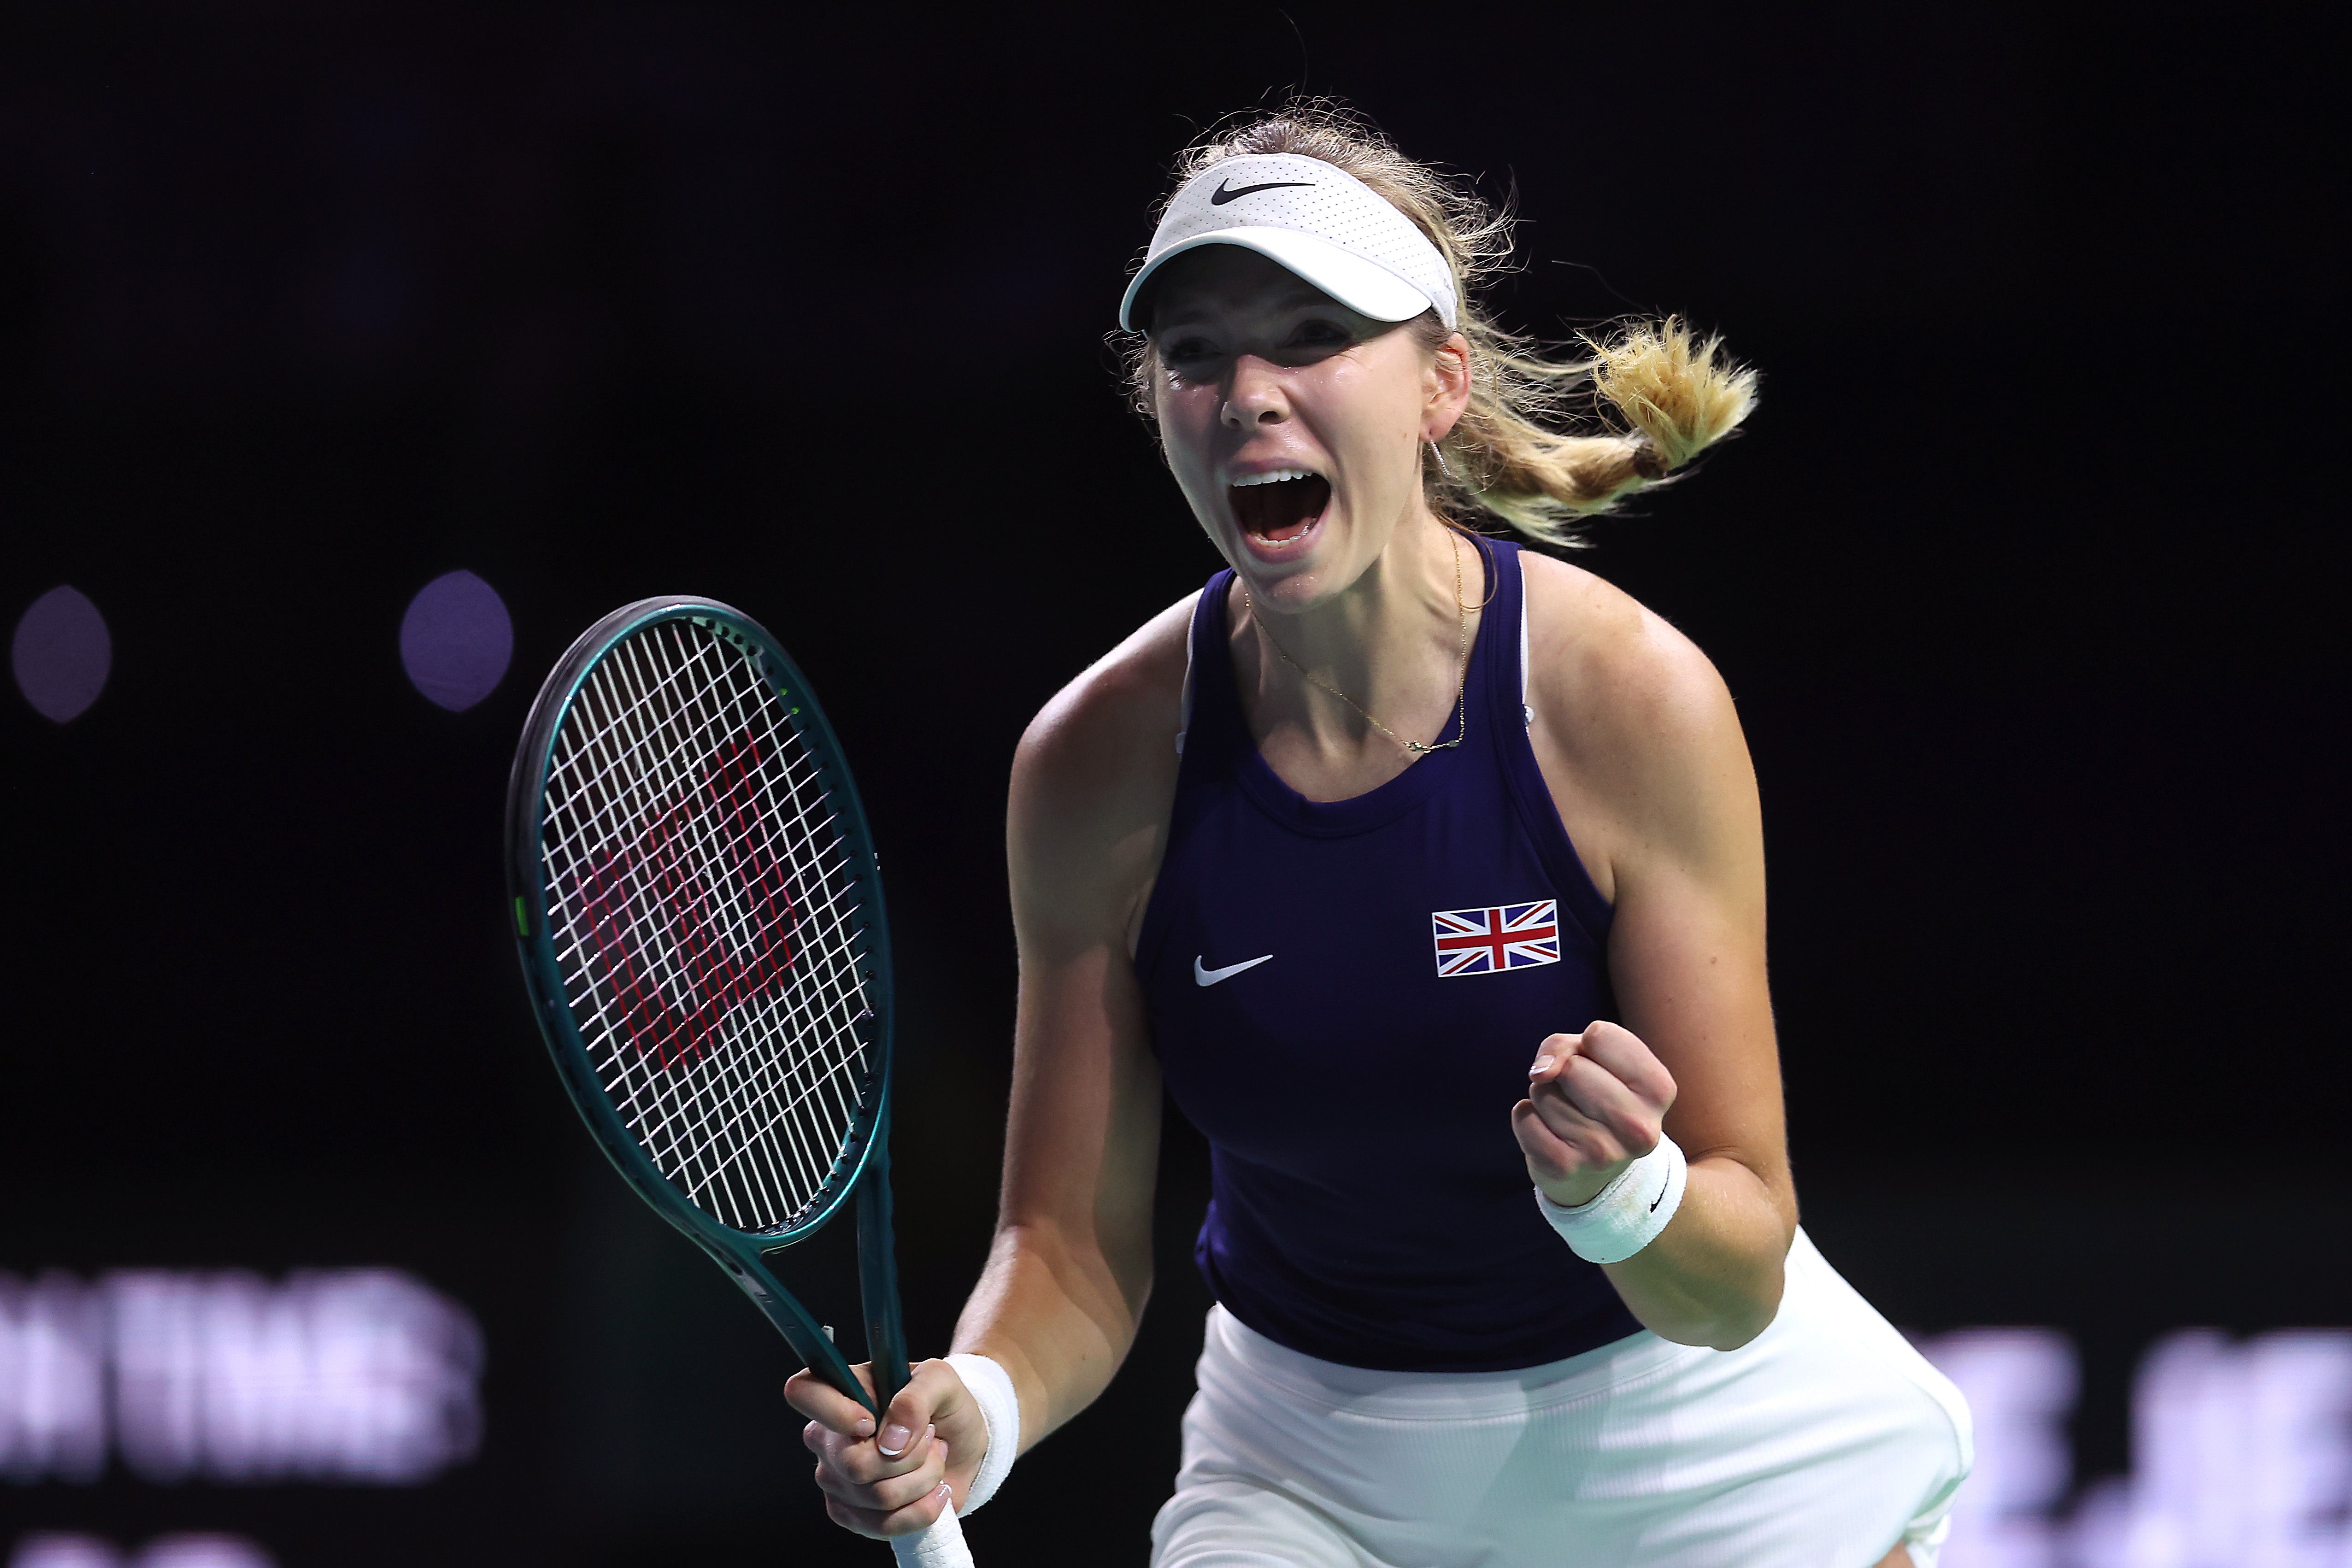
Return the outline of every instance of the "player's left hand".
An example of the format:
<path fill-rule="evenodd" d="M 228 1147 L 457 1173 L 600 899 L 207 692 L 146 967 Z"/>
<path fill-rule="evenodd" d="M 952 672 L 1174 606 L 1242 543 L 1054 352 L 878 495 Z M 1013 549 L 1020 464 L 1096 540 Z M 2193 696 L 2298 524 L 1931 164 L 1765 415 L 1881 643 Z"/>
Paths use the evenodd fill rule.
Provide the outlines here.
<path fill-rule="evenodd" d="M 1554 1202 L 1570 1207 L 1591 1200 L 1630 1163 L 1654 1149 L 1678 1090 L 1672 1075 L 1643 1040 L 1620 1025 L 1596 1019 L 1580 1034 L 1553 1034 L 1542 1041 L 1530 1073 L 1529 1094 L 1512 1110 L 1513 1127 L 1533 1181 Z"/>

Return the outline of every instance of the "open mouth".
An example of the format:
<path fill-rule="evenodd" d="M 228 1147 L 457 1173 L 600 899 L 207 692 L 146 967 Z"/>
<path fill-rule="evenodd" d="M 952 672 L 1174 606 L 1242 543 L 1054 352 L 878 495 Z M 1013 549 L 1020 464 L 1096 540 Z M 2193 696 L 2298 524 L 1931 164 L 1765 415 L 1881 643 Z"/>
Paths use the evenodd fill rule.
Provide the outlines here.
<path fill-rule="evenodd" d="M 1229 498 L 1236 519 L 1244 531 L 1263 542 L 1280 545 L 1302 539 L 1319 517 L 1331 498 L 1328 479 L 1302 470 L 1286 469 L 1243 477 L 1229 487 Z"/>

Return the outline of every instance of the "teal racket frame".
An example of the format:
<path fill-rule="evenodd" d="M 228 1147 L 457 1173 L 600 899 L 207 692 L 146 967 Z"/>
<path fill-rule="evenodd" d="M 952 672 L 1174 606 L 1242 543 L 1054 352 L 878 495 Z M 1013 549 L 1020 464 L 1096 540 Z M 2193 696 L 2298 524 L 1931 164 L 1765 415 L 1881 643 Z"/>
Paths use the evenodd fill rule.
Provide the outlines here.
<path fill-rule="evenodd" d="M 909 1378 L 898 1287 L 888 1155 L 894 1009 L 893 968 L 883 890 L 868 822 L 835 733 L 799 669 L 760 623 L 723 601 L 695 596 L 663 596 L 633 602 L 601 619 L 572 644 L 541 686 L 519 745 L 509 786 L 506 847 L 509 918 L 530 1003 L 560 1078 L 599 1148 L 636 1194 L 721 1268 L 816 1375 L 878 1416 Z M 792 715 L 822 775 L 867 924 L 863 973 L 871 1021 L 865 1041 L 872 1064 L 845 1148 L 815 1197 L 786 1224 L 769 1230 L 741 1231 L 709 1215 L 660 1172 L 623 1122 L 601 1082 L 572 1012 L 553 943 L 541 837 L 553 743 L 590 674 L 607 653 L 629 638 L 670 620 L 689 622 L 747 652 Z M 870 1396 L 827 1332 L 777 1278 L 768 1260 L 824 1227 L 853 1197 L 856 1205 L 857 1255 L 867 1350 L 877 1388 Z"/>

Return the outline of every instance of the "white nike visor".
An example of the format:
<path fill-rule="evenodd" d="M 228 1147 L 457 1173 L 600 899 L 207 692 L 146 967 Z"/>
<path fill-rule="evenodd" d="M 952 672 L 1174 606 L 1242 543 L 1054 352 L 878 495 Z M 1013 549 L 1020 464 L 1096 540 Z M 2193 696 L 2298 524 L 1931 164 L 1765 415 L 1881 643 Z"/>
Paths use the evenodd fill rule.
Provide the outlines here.
<path fill-rule="evenodd" d="M 1452 274 L 1439 250 L 1412 221 L 1354 176 L 1321 161 L 1292 154 L 1251 154 L 1223 160 L 1190 181 L 1172 197 L 1150 243 L 1145 262 L 1128 287 L 1118 312 L 1122 329 L 1142 329 L 1133 315 L 1139 292 L 1170 258 L 1207 245 L 1234 245 L 1263 255 L 1361 315 L 1381 321 L 1405 321 L 1433 308 L 1449 329 L 1456 325 L 1456 296 Z"/>

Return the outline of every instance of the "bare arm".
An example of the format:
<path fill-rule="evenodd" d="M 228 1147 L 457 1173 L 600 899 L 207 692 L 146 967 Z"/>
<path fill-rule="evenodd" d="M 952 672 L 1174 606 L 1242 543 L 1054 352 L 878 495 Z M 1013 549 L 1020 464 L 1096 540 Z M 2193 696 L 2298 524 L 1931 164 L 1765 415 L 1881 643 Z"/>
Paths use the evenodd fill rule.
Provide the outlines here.
<path fill-rule="evenodd" d="M 1543 1042 L 1553 1065 L 1537 1075 L 1513 1119 L 1533 1177 L 1558 1203 L 1581 1203 L 1668 1132 L 1690 1159 L 1688 1190 L 1673 1221 L 1646 1249 L 1606 1270 L 1634 1316 L 1664 1338 L 1727 1349 L 1748 1342 L 1769 1323 L 1780 1304 L 1783 1262 L 1797 1221 L 1765 965 L 1765 899 L 1760 818 L 1751 765 L 1727 692 L 1702 654 L 1664 623 L 1580 573 L 1550 579 L 1530 605 L 1554 610 L 1556 680 L 1538 679 L 1538 755 L 1581 852 L 1615 908 L 1608 957 L 1623 1019 Z"/>
<path fill-rule="evenodd" d="M 1187 602 L 1164 613 L 1059 695 L 1028 728 L 1015 757 L 1008 817 L 1008 857 L 1020 975 L 1013 1078 L 998 1227 L 988 1262 L 956 1328 L 955 1349 L 984 1354 L 1004 1368 L 1015 1386 L 1024 1450 L 1097 1398 L 1129 1352 L 1151 1286 L 1151 1219 L 1160 1116 L 1160 1082 L 1129 939 L 1154 876 L 1174 788 Z M 961 1501 L 982 1459 L 988 1428 L 950 1365 L 926 1362 L 887 1413 L 879 1434 L 859 1406 L 804 1373 L 793 1378 L 787 1396 L 812 1420 L 805 1435 L 835 1521 L 865 1535 L 893 1536 L 926 1527 L 942 1508 L 941 1479 Z"/>
<path fill-rule="evenodd" d="M 957 1326 L 956 1347 L 985 1354 L 1007 1368 L 1020 1397 L 1024 1446 L 1066 1422 L 1098 1396 L 1129 1349 L 1152 1283 L 1150 1224 L 1160 1116 L 1160 1078 L 1147 1040 L 1143 998 L 1127 951 L 1126 932 L 1157 854 L 1158 823 L 1126 822 L 1107 832 L 1072 831 L 1103 780 L 1089 776 L 1080 739 L 1054 732 L 1081 719 L 1047 710 L 1015 760 L 1008 841 L 1020 974 L 1014 1071 L 999 1221 L 989 1263 Z M 1172 757 L 1173 715 L 1160 742 Z"/>

